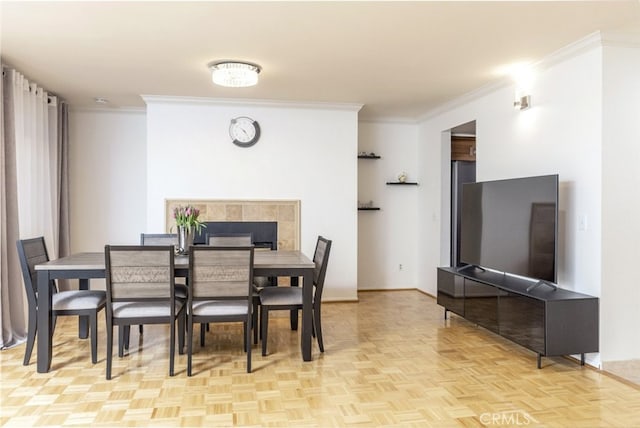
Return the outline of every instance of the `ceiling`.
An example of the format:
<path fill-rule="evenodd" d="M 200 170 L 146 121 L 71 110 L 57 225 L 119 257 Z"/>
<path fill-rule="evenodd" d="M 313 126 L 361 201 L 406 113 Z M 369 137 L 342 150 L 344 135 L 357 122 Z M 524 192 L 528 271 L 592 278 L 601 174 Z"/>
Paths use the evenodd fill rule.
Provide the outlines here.
<path fill-rule="evenodd" d="M 96 96 L 109 99 L 108 108 L 145 107 L 141 95 L 230 98 L 290 101 L 363 104 L 360 119 L 391 118 L 413 120 L 444 103 L 502 78 L 498 70 L 511 63 L 536 61 L 596 31 L 621 30 L 640 31 L 640 1 L 626 1 L 456 2 L 374 2 L 360 1 L 338 2 L 222 2 L 210 1 L 182 2 L 162 1 L 98 2 L 92 1 L 0 2 L 1 31 L 0 50 L 3 61 L 76 107 L 94 106 Z M 224 88 L 213 85 L 206 64 L 218 59 L 236 59 L 259 63 L 263 68 L 258 86 L 247 88 Z"/>

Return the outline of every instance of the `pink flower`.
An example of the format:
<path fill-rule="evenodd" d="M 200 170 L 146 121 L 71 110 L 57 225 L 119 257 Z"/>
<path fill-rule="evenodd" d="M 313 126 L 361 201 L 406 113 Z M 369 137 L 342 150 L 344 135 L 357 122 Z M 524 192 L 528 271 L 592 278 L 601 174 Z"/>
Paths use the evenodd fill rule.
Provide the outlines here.
<path fill-rule="evenodd" d="M 192 228 L 196 228 L 200 232 L 201 228 L 206 227 L 202 222 L 198 220 L 200 210 L 195 207 L 191 205 L 185 206 L 179 206 L 174 208 L 173 213 L 175 221 L 177 226 Z"/>

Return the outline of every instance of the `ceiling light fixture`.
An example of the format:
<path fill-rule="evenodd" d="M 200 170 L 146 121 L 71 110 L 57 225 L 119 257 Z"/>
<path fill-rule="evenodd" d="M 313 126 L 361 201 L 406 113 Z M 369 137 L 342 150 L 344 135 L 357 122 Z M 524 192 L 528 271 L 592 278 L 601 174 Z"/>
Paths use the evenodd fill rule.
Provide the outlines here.
<path fill-rule="evenodd" d="M 245 62 L 225 60 L 213 62 L 208 65 L 212 73 L 212 79 L 215 84 L 227 87 L 246 87 L 256 85 L 258 81 L 258 75 L 262 68 L 256 64 Z"/>

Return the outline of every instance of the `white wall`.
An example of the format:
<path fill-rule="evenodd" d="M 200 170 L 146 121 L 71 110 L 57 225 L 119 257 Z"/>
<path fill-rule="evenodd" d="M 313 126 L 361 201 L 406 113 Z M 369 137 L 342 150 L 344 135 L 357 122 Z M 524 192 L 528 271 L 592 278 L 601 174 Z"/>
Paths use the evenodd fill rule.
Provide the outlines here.
<path fill-rule="evenodd" d="M 560 174 L 559 282 L 562 287 L 596 295 L 600 295 L 600 210 L 601 176 L 600 168 L 601 134 L 600 122 L 601 84 L 600 49 L 592 49 L 540 71 L 532 88 L 532 108 L 524 111 L 513 110 L 512 104 L 515 88 L 510 85 L 496 89 L 464 105 L 429 118 L 421 125 L 421 139 L 420 166 L 438 186 L 421 189 L 419 214 L 420 218 L 439 218 L 424 230 L 423 242 L 440 242 L 442 236 L 449 237 L 449 227 L 440 227 L 440 217 L 449 210 L 439 198 L 448 191 L 447 175 L 442 173 L 445 158 L 449 156 L 441 140 L 442 132 L 462 123 L 476 119 L 477 133 L 477 181 L 551 174 Z M 449 260 L 442 260 L 440 252 L 425 248 L 430 257 L 424 272 L 418 273 L 433 278 L 426 285 L 426 292 L 435 292 L 435 266 Z M 587 230 L 577 231 L 579 214 L 587 219 Z"/>
<path fill-rule="evenodd" d="M 317 233 L 335 239 L 331 266 L 327 279 L 327 296 L 337 299 L 355 299 L 356 289 L 416 287 L 430 294 L 436 294 L 436 267 L 448 264 L 449 221 L 448 216 L 449 136 L 446 130 L 472 120 L 477 120 L 478 180 L 558 173 L 561 181 L 559 282 L 561 286 L 601 297 L 601 353 L 603 361 L 640 358 L 640 343 L 629 336 L 640 330 L 639 287 L 629 278 L 627 266 L 634 266 L 639 226 L 632 221 L 640 212 L 640 203 L 635 196 L 640 183 L 639 114 L 639 55 L 636 47 L 585 48 L 542 69 L 532 88 L 532 109 L 520 112 L 512 109 L 514 87 L 510 85 L 480 90 L 465 100 L 431 113 L 418 125 L 391 123 L 361 123 L 359 139 L 356 114 L 352 108 L 327 109 L 290 106 L 156 102 L 150 104 L 149 137 L 145 113 L 109 111 L 70 111 L 72 251 L 100 251 L 105 242 L 136 243 L 140 232 L 163 230 L 164 197 L 225 198 L 289 198 L 302 200 L 302 249 L 310 253 Z M 244 113 L 261 121 L 264 138 L 250 150 L 236 148 L 228 140 L 228 119 Z M 421 184 L 417 187 L 397 188 L 382 184 L 403 169 Z M 357 214 L 355 200 L 374 200 L 383 210 Z M 355 155 L 360 149 L 381 154 L 381 161 L 357 160 Z M 385 234 L 388 242 L 371 242 L 373 234 Z M 586 218 L 587 230 L 578 230 L 578 217 Z M 322 167 L 328 170 L 321 176 L 313 169 Z M 150 159 L 155 166 L 146 171 Z M 414 213 L 405 207 L 416 206 Z"/>
<path fill-rule="evenodd" d="M 433 182 L 433 186 L 420 187 L 419 218 L 433 218 L 433 222 L 422 224 L 419 253 L 425 262 L 418 274 L 427 280 L 420 287 L 432 295 L 436 293 L 436 266 L 448 264 L 448 257 L 436 247 L 444 240 L 449 240 L 448 222 L 444 218 L 448 212 L 448 198 L 442 197 L 449 193 L 448 172 L 449 147 L 442 142 L 442 133 L 457 125 L 476 119 L 477 143 L 477 181 L 538 175 L 560 174 L 558 283 L 561 287 L 599 296 L 601 292 L 601 129 L 602 78 L 601 67 L 601 47 L 578 51 L 569 58 L 540 69 L 531 90 L 532 108 L 524 111 L 514 110 L 512 105 L 515 89 L 514 85 L 505 85 L 475 97 L 467 103 L 428 117 L 421 125 L 420 169 L 425 177 L 423 181 Z M 578 230 L 578 216 L 584 216 L 587 225 L 586 230 Z"/>
<path fill-rule="evenodd" d="M 386 181 L 397 181 L 397 174 L 404 171 L 408 174 L 407 181 L 416 181 L 422 186 L 416 155 L 418 141 L 416 124 L 385 122 L 359 122 L 359 134 L 358 151 L 373 152 L 381 156 L 381 159 L 359 159 L 358 164 L 358 201 L 365 203 L 371 200 L 375 206 L 380 207 L 381 211 L 360 211 L 358 217 L 358 290 L 405 288 L 416 288 L 419 259 L 417 252 L 417 188 L 413 186 L 387 186 Z"/>
<path fill-rule="evenodd" d="M 164 230 L 165 199 L 280 199 L 301 200 L 301 249 L 311 256 L 318 234 L 333 240 L 331 258 L 325 283 L 325 300 L 357 300 L 357 140 L 358 136 L 357 117 L 358 106 L 304 105 L 261 102 L 235 102 L 215 100 L 144 97 L 147 104 L 147 216 L 146 229 L 151 232 Z M 228 131 L 229 122 L 235 116 L 248 116 L 258 121 L 262 131 L 261 141 L 249 148 L 241 148 L 232 144 Z"/>
<path fill-rule="evenodd" d="M 69 117 L 70 135 L 70 194 L 71 252 L 90 251 L 104 251 L 104 245 L 108 243 L 135 244 L 139 243 L 139 236 L 146 228 L 146 121 L 144 111 L 90 110 L 72 110 Z"/>
<path fill-rule="evenodd" d="M 640 358 L 640 287 L 631 273 L 638 262 L 638 241 L 640 237 L 640 224 L 636 219 L 640 218 L 640 199 L 638 191 L 640 187 L 640 90 L 640 44 L 636 42 L 635 47 L 624 47 L 608 46 L 603 49 L 603 155 L 602 217 L 603 223 L 602 256 L 601 333 L 601 358 L 605 362 Z"/>

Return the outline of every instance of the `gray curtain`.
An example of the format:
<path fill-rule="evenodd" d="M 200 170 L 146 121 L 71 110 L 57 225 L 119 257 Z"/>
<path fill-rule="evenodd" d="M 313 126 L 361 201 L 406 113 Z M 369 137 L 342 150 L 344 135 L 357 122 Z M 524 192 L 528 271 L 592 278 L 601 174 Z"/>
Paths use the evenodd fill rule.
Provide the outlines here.
<path fill-rule="evenodd" d="M 58 154 L 57 159 L 58 164 L 57 187 L 58 235 L 58 254 L 60 258 L 70 254 L 70 216 L 69 179 L 69 168 L 68 164 L 69 156 L 69 136 L 68 113 L 68 107 L 67 103 L 59 99 L 57 107 L 58 130 L 57 135 L 57 150 Z M 59 289 L 64 290 L 70 289 L 69 280 L 58 280 Z"/>
<path fill-rule="evenodd" d="M 14 123 L 13 96 L 13 88 L 9 81 L 9 73 L 2 67 L 2 82 L 0 86 L 0 94 L 2 98 L 0 120 L 0 156 L 1 160 L 0 201 L 0 317 L 2 336 L 0 340 L 0 349 L 10 347 L 22 342 L 26 339 L 26 304 L 16 247 L 16 242 L 19 238 L 16 160 L 16 145 Z"/>
<path fill-rule="evenodd" d="M 11 78 L 16 75 L 17 71 L 2 66 L 3 75 L 0 90 L 1 103 L 0 120 L 0 156 L 2 161 L 0 175 L 0 246 L 0 328 L 2 335 L 0 339 L 0 348 L 4 349 L 20 343 L 26 339 L 27 323 L 27 302 L 16 247 L 16 240 L 23 238 L 29 238 L 33 236 L 21 237 L 19 233 L 19 188 L 17 154 L 15 120 L 17 113 L 14 109 L 15 95 Z M 55 129 L 55 148 L 51 149 L 50 159 L 55 165 L 56 175 L 52 179 L 55 189 L 52 207 L 49 214 L 54 221 L 54 233 L 57 238 L 57 248 L 50 248 L 50 253 L 56 253 L 60 256 L 68 255 L 70 250 L 68 149 L 69 144 L 68 107 L 64 101 L 56 97 L 49 97 L 50 108 L 54 108 L 52 102 L 56 102 L 55 112 L 51 114 L 50 119 L 55 118 L 56 123 L 49 122 L 49 129 Z M 58 288 L 67 289 L 67 284 L 60 282 Z"/>

